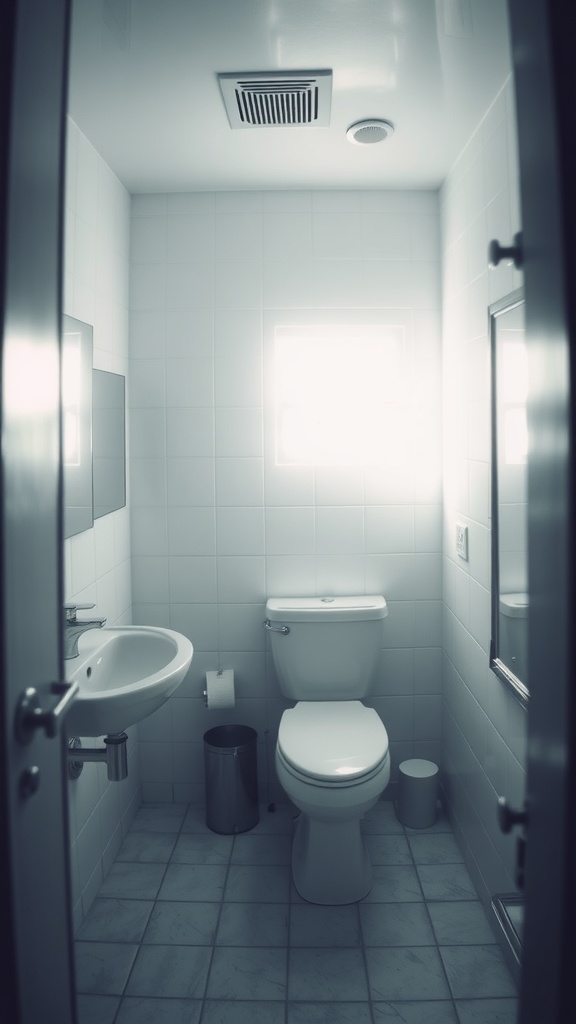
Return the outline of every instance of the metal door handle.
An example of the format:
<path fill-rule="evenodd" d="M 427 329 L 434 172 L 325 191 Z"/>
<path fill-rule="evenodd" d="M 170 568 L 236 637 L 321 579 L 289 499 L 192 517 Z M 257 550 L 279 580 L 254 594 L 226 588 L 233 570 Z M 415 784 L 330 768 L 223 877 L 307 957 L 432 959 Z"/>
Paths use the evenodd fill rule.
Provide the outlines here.
<path fill-rule="evenodd" d="M 60 723 L 71 702 L 78 692 L 79 686 L 77 682 L 53 682 L 50 686 L 50 693 L 61 698 L 54 707 L 48 710 L 41 709 L 40 700 L 40 695 L 34 687 L 27 688 L 20 697 L 16 710 L 15 725 L 15 732 L 17 740 L 23 745 L 29 744 L 33 738 L 36 729 L 41 728 L 45 730 L 46 737 L 53 738 L 57 735 Z"/>
<path fill-rule="evenodd" d="M 518 232 L 513 239 L 514 244 L 511 246 L 502 246 L 497 239 L 491 240 L 489 244 L 488 255 L 490 266 L 495 267 L 499 264 L 501 260 L 506 260 L 514 265 L 518 270 L 523 266 L 522 232 Z"/>
<path fill-rule="evenodd" d="M 502 796 L 498 798 L 498 820 L 500 829 L 504 834 L 508 834 L 514 827 L 527 825 L 528 815 L 526 810 L 518 810 L 510 807 L 505 797 Z"/>

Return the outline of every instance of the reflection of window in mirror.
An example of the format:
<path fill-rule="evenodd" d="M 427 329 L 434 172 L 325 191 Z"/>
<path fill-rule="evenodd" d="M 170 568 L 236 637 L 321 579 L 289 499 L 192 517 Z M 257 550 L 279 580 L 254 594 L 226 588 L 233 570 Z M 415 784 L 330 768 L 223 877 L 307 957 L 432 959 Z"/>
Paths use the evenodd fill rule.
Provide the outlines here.
<path fill-rule="evenodd" d="M 499 334 L 499 344 L 501 355 L 501 364 L 498 384 L 501 404 L 504 420 L 504 457 L 507 465 L 518 465 L 527 463 L 528 441 L 526 406 L 528 391 L 528 375 L 527 354 L 523 329 L 514 329 L 504 328 Z"/>
<path fill-rule="evenodd" d="M 63 457 L 65 466 L 79 466 L 81 459 L 82 428 L 81 419 L 82 387 L 81 360 L 81 334 L 76 331 L 65 332 L 64 339 L 62 365 L 62 406 L 63 428 Z"/>
<path fill-rule="evenodd" d="M 93 523 L 92 456 L 92 369 L 93 349 L 92 326 L 66 315 L 63 323 L 61 379 L 64 488 L 64 536 L 68 537 L 91 528 Z"/>

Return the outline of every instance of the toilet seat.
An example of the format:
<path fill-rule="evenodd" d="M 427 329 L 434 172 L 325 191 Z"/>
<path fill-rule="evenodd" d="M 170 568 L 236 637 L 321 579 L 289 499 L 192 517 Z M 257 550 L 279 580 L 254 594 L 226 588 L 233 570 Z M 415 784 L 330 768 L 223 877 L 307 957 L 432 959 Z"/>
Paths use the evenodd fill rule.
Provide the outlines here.
<path fill-rule="evenodd" d="M 389 746 L 387 732 L 375 709 L 365 707 L 360 701 L 299 702 L 295 707 L 284 712 L 279 728 L 277 754 L 285 769 L 296 778 L 311 784 L 338 788 L 353 786 L 367 781 L 380 772 L 387 758 Z"/>

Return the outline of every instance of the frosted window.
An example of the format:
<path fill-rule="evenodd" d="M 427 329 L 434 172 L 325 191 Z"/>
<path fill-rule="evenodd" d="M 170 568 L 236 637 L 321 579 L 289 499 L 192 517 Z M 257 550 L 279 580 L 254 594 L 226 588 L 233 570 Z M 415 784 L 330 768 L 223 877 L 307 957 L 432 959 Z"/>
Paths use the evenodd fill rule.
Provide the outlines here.
<path fill-rule="evenodd" d="M 276 328 L 275 347 L 276 461 L 278 465 L 356 465 L 381 463 L 390 464 L 393 445 L 403 433 L 404 385 L 404 326 L 303 326 Z"/>

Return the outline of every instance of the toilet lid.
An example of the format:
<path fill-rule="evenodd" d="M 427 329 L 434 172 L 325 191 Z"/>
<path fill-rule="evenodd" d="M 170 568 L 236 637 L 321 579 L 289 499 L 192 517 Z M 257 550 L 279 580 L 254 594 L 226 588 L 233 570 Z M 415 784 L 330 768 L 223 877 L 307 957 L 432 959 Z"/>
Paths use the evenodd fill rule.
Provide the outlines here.
<path fill-rule="evenodd" d="M 385 757 L 388 751 L 388 737 L 383 723 L 375 710 L 365 707 L 360 701 L 321 702 L 300 702 L 295 707 L 284 712 L 280 723 L 278 745 L 285 760 L 300 772 L 318 780 L 340 782 L 356 779 L 372 771 Z"/>

